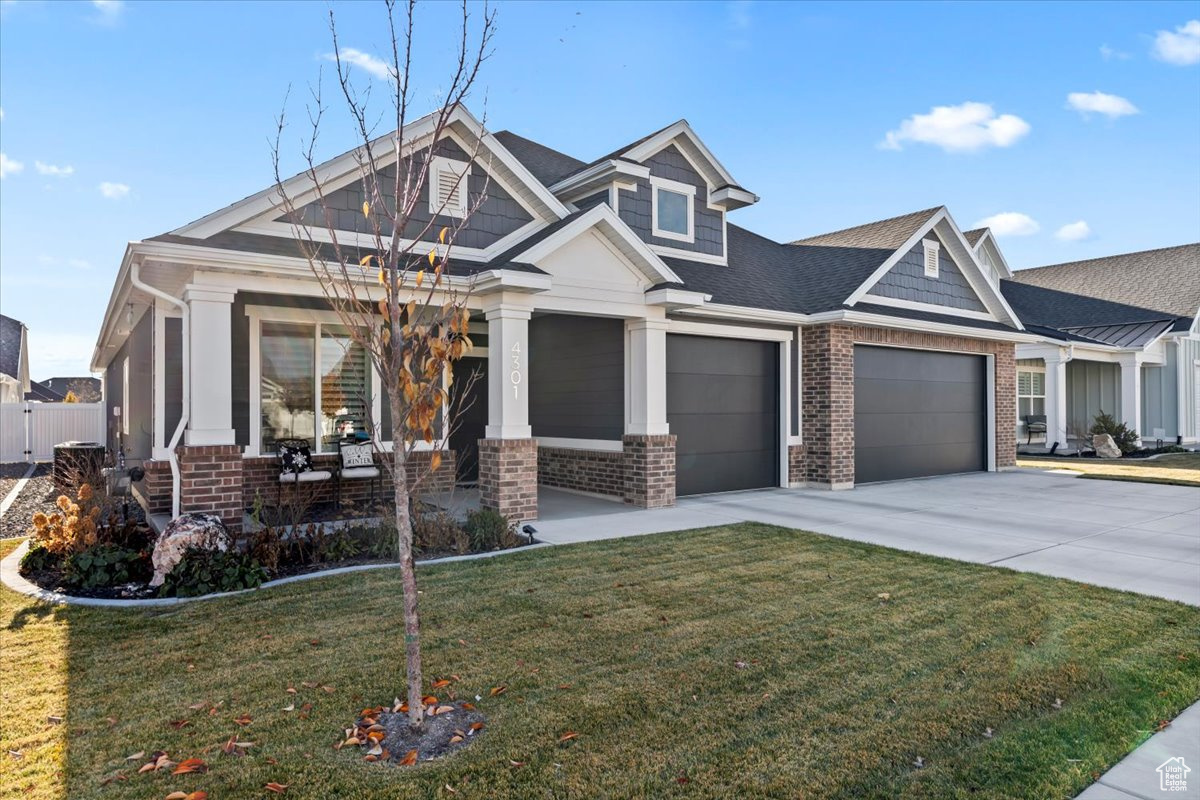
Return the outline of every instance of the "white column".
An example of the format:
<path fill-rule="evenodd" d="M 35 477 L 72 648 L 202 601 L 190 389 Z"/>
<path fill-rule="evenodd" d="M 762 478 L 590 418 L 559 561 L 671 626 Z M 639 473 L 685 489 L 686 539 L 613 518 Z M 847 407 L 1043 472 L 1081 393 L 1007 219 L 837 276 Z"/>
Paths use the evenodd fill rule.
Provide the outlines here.
<path fill-rule="evenodd" d="M 1066 369 L 1069 358 L 1060 353 L 1057 357 L 1049 356 L 1045 358 L 1045 405 L 1047 430 L 1046 435 L 1046 447 L 1048 448 L 1057 441 L 1062 448 L 1068 445 L 1067 436 L 1067 400 Z"/>
<path fill-rule="evenodd" d="M 488 423 L 484 432 L 488 439 L 526 439 L 532 436 L 528 410 L 528 324 L 531 314 L 530 308 L 504 303 L 485 308 L 485 317 L 488 323 Z"/>
<path fill-rule="evenodd" d="M 659 435 L 669 433 L 666 412 L 666 333 L 669 323 L 664 319 L 636 319 L 626 323 L 629 339 L 628 384 L 630 388 L 629 418 L 626 433 L 632 435 Z"/>
<path fill-rule="evenodd" d="M 230 445 L 236 443 L 232 420 L 232 395 L 231 376 L 232 366 L 231 309 L 236 290 L 220 287 L 209 287 L 190 284 L 185 289 L 183 299 L 188 303 L 190 314 L 190 387 L 189 420 L 184 439 L 186 445 Z"/>
<path fill-rule="evenodd" d="M 1141 363 L 1137 353 L 1129 353 L 1119 356 L 1121 395 L 1121 414 L 1122 420 L 1128 428 L 1138 432 L 1140 445 L 1140 437 L 1143 433 L 1141 408 L 1142 404 Z"/>

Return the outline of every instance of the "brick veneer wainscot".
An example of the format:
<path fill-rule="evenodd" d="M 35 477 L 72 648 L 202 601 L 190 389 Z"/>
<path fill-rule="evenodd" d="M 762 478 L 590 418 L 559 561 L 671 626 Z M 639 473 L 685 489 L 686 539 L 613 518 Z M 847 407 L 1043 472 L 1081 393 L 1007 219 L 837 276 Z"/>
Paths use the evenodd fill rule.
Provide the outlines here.
<path fill-rule="evenodd" d="M 537 479 L 541 485 L 623 498 L 625 491 L 624 452 L 574 449 L 539 446 L 537 455 L 538 463 Z"/>
<path fill-rule="evenodd" d="M 233 536 L 240 535 L 243 521 L 242 486 L 242 462 L 241 447 L 234 445 L 207 445 L 203 446 L 180 446 L 177 451 L 181 484 L 180 513 L 199 512 L 214 514 L 220 517 Z"/>
<path fill-rule="evenodd" d="M 805 482 L 805 448 L 803 444 L 798 445 L 790 445 L 788 448 L 788 468 L 789 466 L 788 478 L 789 486 L 803 486 Z"/>
<path fill-rule="evenodd" d="M 803 471 L 807 485 L 848 488 L 854 483 L 854 344 L 871 344 L 990 355 L 994 357 L 995 452 L 997 469 L 1015 465 L 1016 443 L 1015 424 L 1005 423 L 1016 418 L 1015 345 L 1010 342 L 869 326 L 823 325 L 803 329 L 802 401 L 802 426 L 804 442 Z"/>
<path fill-rule="evenodd" d="M 623 439 L 624 473 L 624 502 L 643 508 L 654 508 L 674 506 L 676 501 L 676 435 L 625 435 Z"/>
<path fill-rule="evenodd" d="M 538 512 L 538 449 L 536 440 L 531 439 L 480 439 L 478 452 L 479 470 L 478 482 L 482 507 L 494 510 L 515 522 L 536 520 Z"/>
<path fill-rule="evenodd" d="M 141 465 L 145 471 L 145 475 L 142 481 L 132 485 L 132 491 L 135 498 L 148 514 L 171 513 L 172 476 L 169 462 L 147 460 Z"/>

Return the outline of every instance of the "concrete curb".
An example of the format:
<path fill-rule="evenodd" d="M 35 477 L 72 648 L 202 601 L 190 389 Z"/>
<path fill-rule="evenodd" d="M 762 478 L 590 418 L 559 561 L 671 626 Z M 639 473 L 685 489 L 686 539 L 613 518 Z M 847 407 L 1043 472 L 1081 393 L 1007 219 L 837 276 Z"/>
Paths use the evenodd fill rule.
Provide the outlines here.
<path fill-rule="evenodd" d="M 187 598 L 160 598 L 126 599 L 77 597 L 43 589 L 22 577 L 19 572 L 20 561 L 30 548 L 28 539 L 0 562 L 0 583 L 13 591 L 46 602 L 61 605 L 114 608 L 147 608 L 175 606 L 188 603 L 212 600 L 250 593 L 298 582 L 370 570 L 398 568 L 398 564 L 387 563 L 358 565 L 319 571 L 267 581 L 256 588 Z M 503 550 L 425 560 L 416 562 L 417 567 L 478 560 L 550 547 L 551 543 L 537 542 L 532 545 Z"/>

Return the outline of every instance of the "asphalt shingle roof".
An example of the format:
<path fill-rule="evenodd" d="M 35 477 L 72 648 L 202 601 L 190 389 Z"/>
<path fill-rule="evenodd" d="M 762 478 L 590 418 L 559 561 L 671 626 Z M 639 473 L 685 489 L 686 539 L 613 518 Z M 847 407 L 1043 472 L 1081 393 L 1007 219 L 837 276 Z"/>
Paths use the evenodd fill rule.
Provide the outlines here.
<path fill-rule="evenodd" d="M 20 347 L 23 324 L 19 321 L 8 316 L 0 315 L 0 373 L 16 378 L 19 374 L 20 368 L 21 349 Z"/>
<path fill-rule="evenodd" d="M 964 237 L 972 247 L 976 246 L 983 235 L 987 233 L 989 229 L 986 227 L 963 232 Z"/>
<path fill-rule="evenodd" d="M 920 211 L 801 239 L 792 242 L 793 245 L 822 245 L 888 249 L 893 252 L 902 245 L 923 225 L 935 214 L 945 207 L 939 206 Z"/>
<path fill-rule="evenodd" d="M 508 131 L 500 131 L 493 136 L 542 183 L 547 186 L 557 183 L 561 178 L 585 166 L 584 162 Z"/>
<path fill-rule="evenodd" d="M 1025 284 L 1104 299 L 1113 302 L 1160 310 L 1174 316 L 1187 316 L 1195 318 L 1200 310 L 1200 242 L 1185 245 L 1020 270 L 1014 273 L 1013 280 Z"/>
<path fill-rule="evenodd" d="M 1022 322 L 1032 331 L 1070 341 L 1090 341 L 1123 346 L 1138 346 L 1119 342 L 1135 341 L 1140 338 L 1143 344 L 1166 329 L 1177 329 L 1189 320 L 1169 313 L 1021 283 L 1011 280 L 1001 280 L 1001 292 Z M 1153 329 L 1159 333 L 1148 333 Z"/>

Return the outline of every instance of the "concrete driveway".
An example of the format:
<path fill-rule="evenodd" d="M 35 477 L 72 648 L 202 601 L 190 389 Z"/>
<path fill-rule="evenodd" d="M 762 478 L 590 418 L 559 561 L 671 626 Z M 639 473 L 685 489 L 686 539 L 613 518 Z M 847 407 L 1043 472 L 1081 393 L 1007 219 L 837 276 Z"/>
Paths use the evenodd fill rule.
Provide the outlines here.
<path fill-rule="evenodd" d="M 850 491 L 836 492 L 808 489 L 776 489 L 686 498 L 670 509 L 638 510 L 610 501 L 543 488 L 539 495 L 541 519 L 534 523 L 540 539 L 555 544 L 669 531 L 747 521 L 758 521 L 939 556 L 1045 574 L 1200 605 L 1200 488 L 1084 479 L 1027 469 L 1000 473 L 979 473 L 863 486 Z"/>

